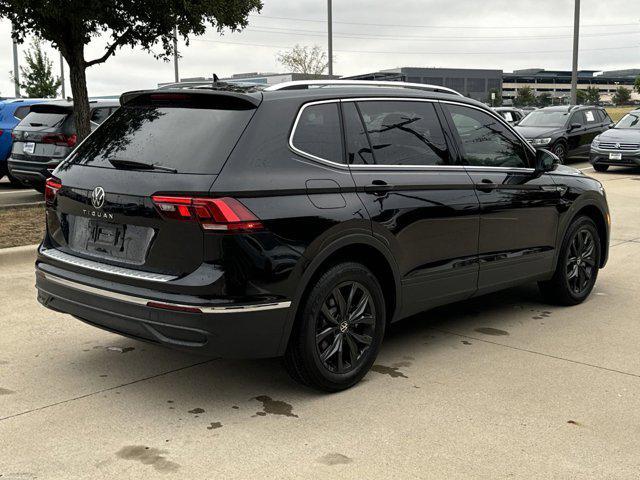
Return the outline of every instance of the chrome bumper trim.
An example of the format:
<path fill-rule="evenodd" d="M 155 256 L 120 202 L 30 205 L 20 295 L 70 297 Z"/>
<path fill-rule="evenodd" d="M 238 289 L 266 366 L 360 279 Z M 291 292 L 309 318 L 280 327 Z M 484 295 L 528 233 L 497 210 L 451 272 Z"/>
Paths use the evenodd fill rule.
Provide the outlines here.
<path fill-rule="evenodd" d="M 65 263 L 87 269 L 124 277 L 148 281 L 161 282 L 167 282 L 173 280 L 178 277 L 168 275 L 152 273 L 115 266 L 110 265 L 78 257 L 68 254 L 56 249 L 43 249 L 39 251 L 43 256 Z"/>
<path fill-rule="evenodd" d="M 289 308 L 291 304 L 291 301 L 264 303 L 260 304 L 233 306 L 186 305 L 134 296 L 106 290 L 82 284 L 39 271 L 38 274 L 43 276 L 47 281 L 80 291 L 112 299 L 134 304 L 146 306 L 148 302 L 158 302 L 177 307 L 198 308 L 202 313 L 209 314 L 244 313 L 264 311 L 269 310 Z"/>

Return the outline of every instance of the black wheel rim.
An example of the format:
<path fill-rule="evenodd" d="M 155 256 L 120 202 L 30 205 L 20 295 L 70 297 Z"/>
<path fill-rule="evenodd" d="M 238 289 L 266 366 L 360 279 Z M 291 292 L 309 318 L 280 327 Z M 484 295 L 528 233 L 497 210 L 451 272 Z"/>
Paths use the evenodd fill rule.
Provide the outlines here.
<path fill-rule="evenodd" d="M 554 149 L 554 153 L 558 156 L 561 161 L 564 162 L 565 156 L 565 150 L 564 145 L 560 144 L 558 144 Z"/>
<path fill-rule="evenodd" d="M 325 299 L 316 320 L 315 339 L 317 353 L 322 364 L 330 372 L 342 374 L 347 373 L 359 367 L 364 361 L 374 339 L 376 322 L 375 306 L 370 293 L 366 287 L 357 282 L 344 282 L 337 286 Z"/>
<path fill-rule="evenodd" d="M 573 237 L 569 246 L 566 263 L 566 274 L 569 287 L 574 294 L 579 295 L 583 293 L 589 288 L 595 273 L 597 267 L 596 262 L 597 255 L 595 239 L 592 233 L 587 229 L 580 229 Z"/>

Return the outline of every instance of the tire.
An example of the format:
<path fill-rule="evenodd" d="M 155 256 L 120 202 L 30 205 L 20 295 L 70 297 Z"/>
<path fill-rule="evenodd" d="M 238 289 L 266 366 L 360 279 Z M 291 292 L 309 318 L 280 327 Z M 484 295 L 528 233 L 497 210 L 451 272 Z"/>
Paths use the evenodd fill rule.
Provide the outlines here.
<path fill-rule="evenodd" d="M 605 172 L 609 169 L 609 165 L 595 164 L 593 164 L 593 167 L 595 171 L 600 172 Z"/>
<path fill-rule="evenodd" d="M 590 295 L 597 278 L 601 252 L 601 240 L 594 222 L 590 217 L 582 216 L 574 220 L 565 235 L 554 275 L 549 281 L 539 282 L 539 288 L 544 297 L 552 303 L 569 306 L 581 303 Z"/>
<path fill-rule="evenodd" d="M 567 159 L 567 148 L 566 143 L 562 141 L 557 141 L 553 146 L 551 150 L 559 159 L 561 164 L 565 164 Z"/>
<path fill-rule="evenodd" d="M 300 305 L 297 319 L 284 358 L 285 367 L 293 379 L 312 388 L 328 392 L 337 392 L 351 387 L 361 380 L 369 370 L 376 358 L 384 335 L 386 324 L 385 301 L 379 282 L 370 270 L 360 263 L 346 262 L 331 266 L 319 277 Z"/>
<path fill-rule="evenodd" d="M 19 180 L 9 173 L 7 175 L 10 182 L 13 187 L 20 188 L 26 188 L 26 186 Z"/>

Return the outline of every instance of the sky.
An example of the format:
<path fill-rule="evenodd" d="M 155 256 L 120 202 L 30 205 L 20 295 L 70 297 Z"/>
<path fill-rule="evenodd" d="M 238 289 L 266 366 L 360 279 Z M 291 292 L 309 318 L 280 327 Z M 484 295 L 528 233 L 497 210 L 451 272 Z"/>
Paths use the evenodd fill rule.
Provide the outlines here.
<path fill-rule="evenodd" d="M 525 68 L 537 68 L 569 70 L 571 66 L 574 0 L 333 0 L 334 40 L 334 74 L 349 75 L 405 66 L 422 67 L 493 68 L 508 71 Z M 189 47 L 180 42 L 180 77 L 217 76 L 222 77 L 245 72 L 285 72 L 276 60 L 276 54 L 299 44 L 327 48 L 327 0 L 264 0 L 262 12 L 250 15 L 248 27 L 242 32 L 218 34 L 212 27 L 202 37 L 192 37 Z M 579 68 L 587 70 L 608 70 L 640 67 L 640 0 L 582 0 Z M 104 64 L 87 69 L 89 95 L 118 95 L 124 91 L 157 87 L 157 83 L 174 81 L 173 64 L 154 59 L 152 55 L 139 48 L 121 48 Z M 8 73 L 13 69 L 12 47 L 9 21 L 0 20 L 0 87 L 0 95 L 11 96 L 14 89 Z M 108 41 L 107 36 L 95 38 L 86 48 L 86 60 L 101 56 Z M 59 75 L 59 54 L 48 45 L 46 49 L 54 64 L 54 74 Z M 27 46 L 22 44 L 18 49 L 21 59 Z M 67 71 L 67 95 L 70 90 Z"/>

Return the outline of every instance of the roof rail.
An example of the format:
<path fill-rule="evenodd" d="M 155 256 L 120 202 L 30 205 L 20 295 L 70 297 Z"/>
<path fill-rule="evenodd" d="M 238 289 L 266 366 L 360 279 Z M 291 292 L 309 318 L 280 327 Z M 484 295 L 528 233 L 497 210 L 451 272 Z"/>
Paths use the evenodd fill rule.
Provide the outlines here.
<path fill-rule="evenodd" d="M 299 81 L 291 81 L 278 84 L 265 88 L 265 91 L 294 90 L 299 89 L 307 89 L 311 87 L 318 88 L 336 86 L 351 86 L 380 87 L 403 88 L 451 94 L 464 96 L 458 92 L 449 88 L 435 85 L 392 81 L 376 81 L 354 80 L 303 80 Z"/>

